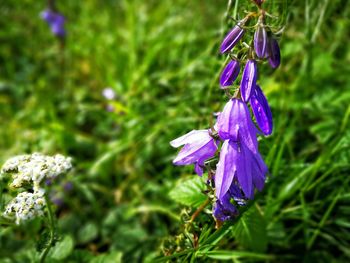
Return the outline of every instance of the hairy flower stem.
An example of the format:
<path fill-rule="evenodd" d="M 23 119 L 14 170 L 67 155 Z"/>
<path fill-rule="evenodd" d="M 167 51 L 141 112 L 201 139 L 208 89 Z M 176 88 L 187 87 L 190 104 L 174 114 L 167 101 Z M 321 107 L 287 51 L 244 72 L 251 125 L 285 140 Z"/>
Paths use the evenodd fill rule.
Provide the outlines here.
<path fill-rule="evenodd" d="M 48 243 L 46 247 L 42 253 L 40 257 L 40 263 L 44 263 L 47 255 L 49 252 L 54 243 L 56 229 L 53 211 L 52 212 L 51 202 L 46 193 L 45 195 L 45 199 L 47 207 L 49 223 L 50 238 Z"/>
<path fill-rule="evenodd" d="M 205 207 L 209 204 L 210 200 L 208 198 L 206 201 L 202 203 L 200 207 L 195 211 L 191 217 L 190 221 L 188 222 L 190 223 L 194 222 L 194 221 L 199 214 L 203 211 Z"/>

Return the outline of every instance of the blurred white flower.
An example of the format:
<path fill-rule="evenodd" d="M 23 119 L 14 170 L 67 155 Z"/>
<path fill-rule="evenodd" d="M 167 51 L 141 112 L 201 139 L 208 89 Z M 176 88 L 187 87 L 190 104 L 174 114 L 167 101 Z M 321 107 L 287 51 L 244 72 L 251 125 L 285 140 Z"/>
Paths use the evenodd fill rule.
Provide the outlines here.
<path fill-rule="evenodd" d="M 107 100 L 111 100 L 115 99 L 116 95 L 115 91 L 110 87 L 106 87 L 108 88 L 103 89 L 102 94 Z"/>
<path fill-rule="evenodd" d="M 36 217 L 43 216 L 44 214 L 44 210 L 46 203 L 44 196 L 44 191 L 38 191 L 34 193 L 24 192 L 19 194 L 13 199 L 10 202 L 5 209 L 4 215 L 10 217 L 15 216 L 16 220 L 16 224 L 20 224 L 23 221 L 30 220 Z"/>

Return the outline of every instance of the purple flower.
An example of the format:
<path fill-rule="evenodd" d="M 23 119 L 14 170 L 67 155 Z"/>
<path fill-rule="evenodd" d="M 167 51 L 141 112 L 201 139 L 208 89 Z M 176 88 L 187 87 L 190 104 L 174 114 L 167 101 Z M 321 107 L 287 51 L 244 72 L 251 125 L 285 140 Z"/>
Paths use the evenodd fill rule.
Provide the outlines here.
<path fill-rule="evenodd" d="M 263 24 L 261 23 L 260 22 L 254 36 L 254 48 L 256 53 L 259 58 L 263 58 L 266 57 L 268 46 L 268 40 L 267 33 Z"/>
<path fill-rule="evenodd" d="M 216 195 L 219 200 L 221 200 L 229 190 L 232 184 L 234 184 L 236 181 L 241 188 L 246 198 L 252 199 L 254 196 L 254 189 L 256 188 L 260 191 L 264 188 L 265 177 L 268 170 L 259 153 L 258 152 L 254 153 L 245 145 L 245 143 L 240 141 L 226 140 L 223 144 L 220 153 L 220 159 L 217 165 L 217 168 L 215 176 L 215 183 Z"/>
<path fill-rule="evenodd" d="M 239 73 L 240 69 L 240 65 L 238 61 L 234 60 L 232 60 L 227 64 L 222 73 L 220 79 L 220 85 L 223 87 L 229 86 L 233 84 L 233 83 L 236 79 Z"/>
<path fill-rule="evenodd" d="M 245 66 L 240 86 L 241 95 L 242 99 L 246 102 L 248 101 L 251 95 L 252 91 L 255 87 L 257 79 L 258 71 L 257 65 L 256 61 L 251 59 L 252 60 L 248 60 Z"/>
<path fill-rule="evenodd" d="M 241 26 L 245 23 L 246 19 L 242 20 L 225 36 L 225 37 L 221 45 L 220 51 L 223 53 L 229 52 L 238 42 L 242 37 L 244 34 L 244 30 Z"/>
<path fill-rule="evenodd" d="M 209 130 L 194 130 L 170 142 L 171 146 L 176 148 L 185 145 L 180 151 L 177 156 L 172 162 L 176 165 L 184 165 L 195 164 L 195 171 L 200 177 L 203 173 L 204 162 L 208 159 L 214 156 L 217 150 L 217 143 L 215 139 L 211 135 Z"/>
<path fill-rule="evenodd" d="M 65 21 L 65 17 L 59 13 L 51 10 L 49 9 L 46 10 L 41 13 L 41 15 L 42 19 L 46 21 L 49 25 L 53 34 L 59 37 L 64 37 L 66 33 L 64 27 Z"/>
<path fill-rule="evenodd" d="M 238 99 L 231 99 L 225 106 L 222 112 L 219 116 L 216 125 L 219 136 L 222 140 L 226 140 L 239 141 L 244 143 L 252 152 L 256 153 L 258 148 L 256 133 L 257 133 L 257 129 L 251 119 L 249 110 L 246 104 L 242 100 Z"/>
<path fill-rule="evenodd" d="M 224 221 L 230 220 L 234 218 L 234 217 L 238 215 L 238 211 L 234 205 L 230 202 L 231 198 L 231 196 L 229 192 L 228 192 L 220 199 L 218 199 L 214 205 L 213 210 L 213 214 L 216 219 L 223 222 Z"/>
<path fill-rule="evenodd" d="M 261 89 L 257 84 L 252 95 L 250 99 L 251 108 L 252 108 L 256 121 L 260 129 L 263 133 L 266 136 L 271 134 L 273 129 L 273 122 L 272 115 L 268 102 Z"/>
<path fill-rule="evenodd" d="M 277 68 L 280 64 L 281 57 L 280 56 L 280 49 L 277 40 L 271 35 L 268 42 L 269 46 L 268 47 L 269 63 L 272 68 Z"/>

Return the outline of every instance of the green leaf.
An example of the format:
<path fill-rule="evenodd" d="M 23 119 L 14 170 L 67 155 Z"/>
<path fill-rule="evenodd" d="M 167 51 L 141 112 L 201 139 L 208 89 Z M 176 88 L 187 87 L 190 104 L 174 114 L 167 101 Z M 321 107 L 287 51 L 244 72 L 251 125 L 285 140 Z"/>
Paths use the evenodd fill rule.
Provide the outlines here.
<path fill-rule="evenodd" d="M 270 260 L 274 258 L 273 256 L 269 255 L 255 253 L 251 252 L 239 251 L 229 251 L 217 250 L 215 251 L 209 251 L 202 254 L 201 253 L 197 253 L 198 256 L 205 256 L 214 259 L 222 260 L 237 259 L 245 258 L 246 259 L 268 260 Z"/>
<path fill-rule="evenodd" d="M 51 258 L 58 260 L 62 260 L 66 258 L 72 253 L 74 245 L 74 242 L 71 236 L 67 235 L 63 237 L 63 239 L 56 243 L 56 244 L 52 249 L 50 253 L 51 254 Z"/>
<path fill-rule="evenodd" d="M 207 198 L 205 194 L 203 194 L 203 190 L 205 190 L 205 185 L 204 180 L 200 177 L 196 176 L 189 179 L 179 180 L 179 181 L 172 191 L 170 191 L 169 195 L 171 199 L 181 204 L 188 206 L 199 207 Z"/>
<path fill-rule="evenodd" d="M 108 254 L 102 254 L 96 257 L 89 262 L 91 263 L 118 263 L 122 262 L 122 252 L 118 251 L 115 251 Z"/>
<path fill-rule="evenodd" d="M 89 223 L 87 224 L 79 230 L 78 237 L 79 242 L 82 243 L 86 243 L 96 238 L 98 234 L 98 230 L 97 226 L 93 223 Z"/>
<path fill-rule="evenodd" d="M 245 212 L 237 223 L 233 227 L 233 233 L 236 238 L 237 242 L 245 248 L 251 250 L 255 252 L 264 252 L 267 247 L 267 237 L 266 224 L 263 216 L 258 210 L 256 206 L 252 206 L 250 209 Z"/>

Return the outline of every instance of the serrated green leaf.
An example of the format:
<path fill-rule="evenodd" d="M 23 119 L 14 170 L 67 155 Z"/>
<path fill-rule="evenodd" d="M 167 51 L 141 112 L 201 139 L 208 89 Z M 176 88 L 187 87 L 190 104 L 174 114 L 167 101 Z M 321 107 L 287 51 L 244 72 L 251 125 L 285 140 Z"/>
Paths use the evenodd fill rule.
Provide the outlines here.
<path fill-rule="evenodd" d="M 205 194 L 203 194 L 203 190 L 205 190 L 205 184 L 202 178 L 197 176 L 191 178 L 190 179 L 180 180 L 176 186 L 169 194 L 170 198 L 179 203 L 184 205 L 196 207 L 199 207 L 207 198 Z"/>
<path fill-rule="evenodd" d="M 69 235 L 66 235 L 58 242 L 56 244 L 52 249 L 50 255 L 51 253 L 50 257 L 57 260 L 62 260 L 66 258 L 71 254 L 73 250 L 74 244 L 73 238 Z"/>
<path fill-rule="evenodd" d="M 266 223 L 262 215 L 255 206 L 253 206 L 244 213 L 238 222 L 234 225 L 233 229 L 233 233 L 236 238 L 237 242 L 245 248 L 255 252 L 264 252 L 267 247 L 267 238 Z"/>

